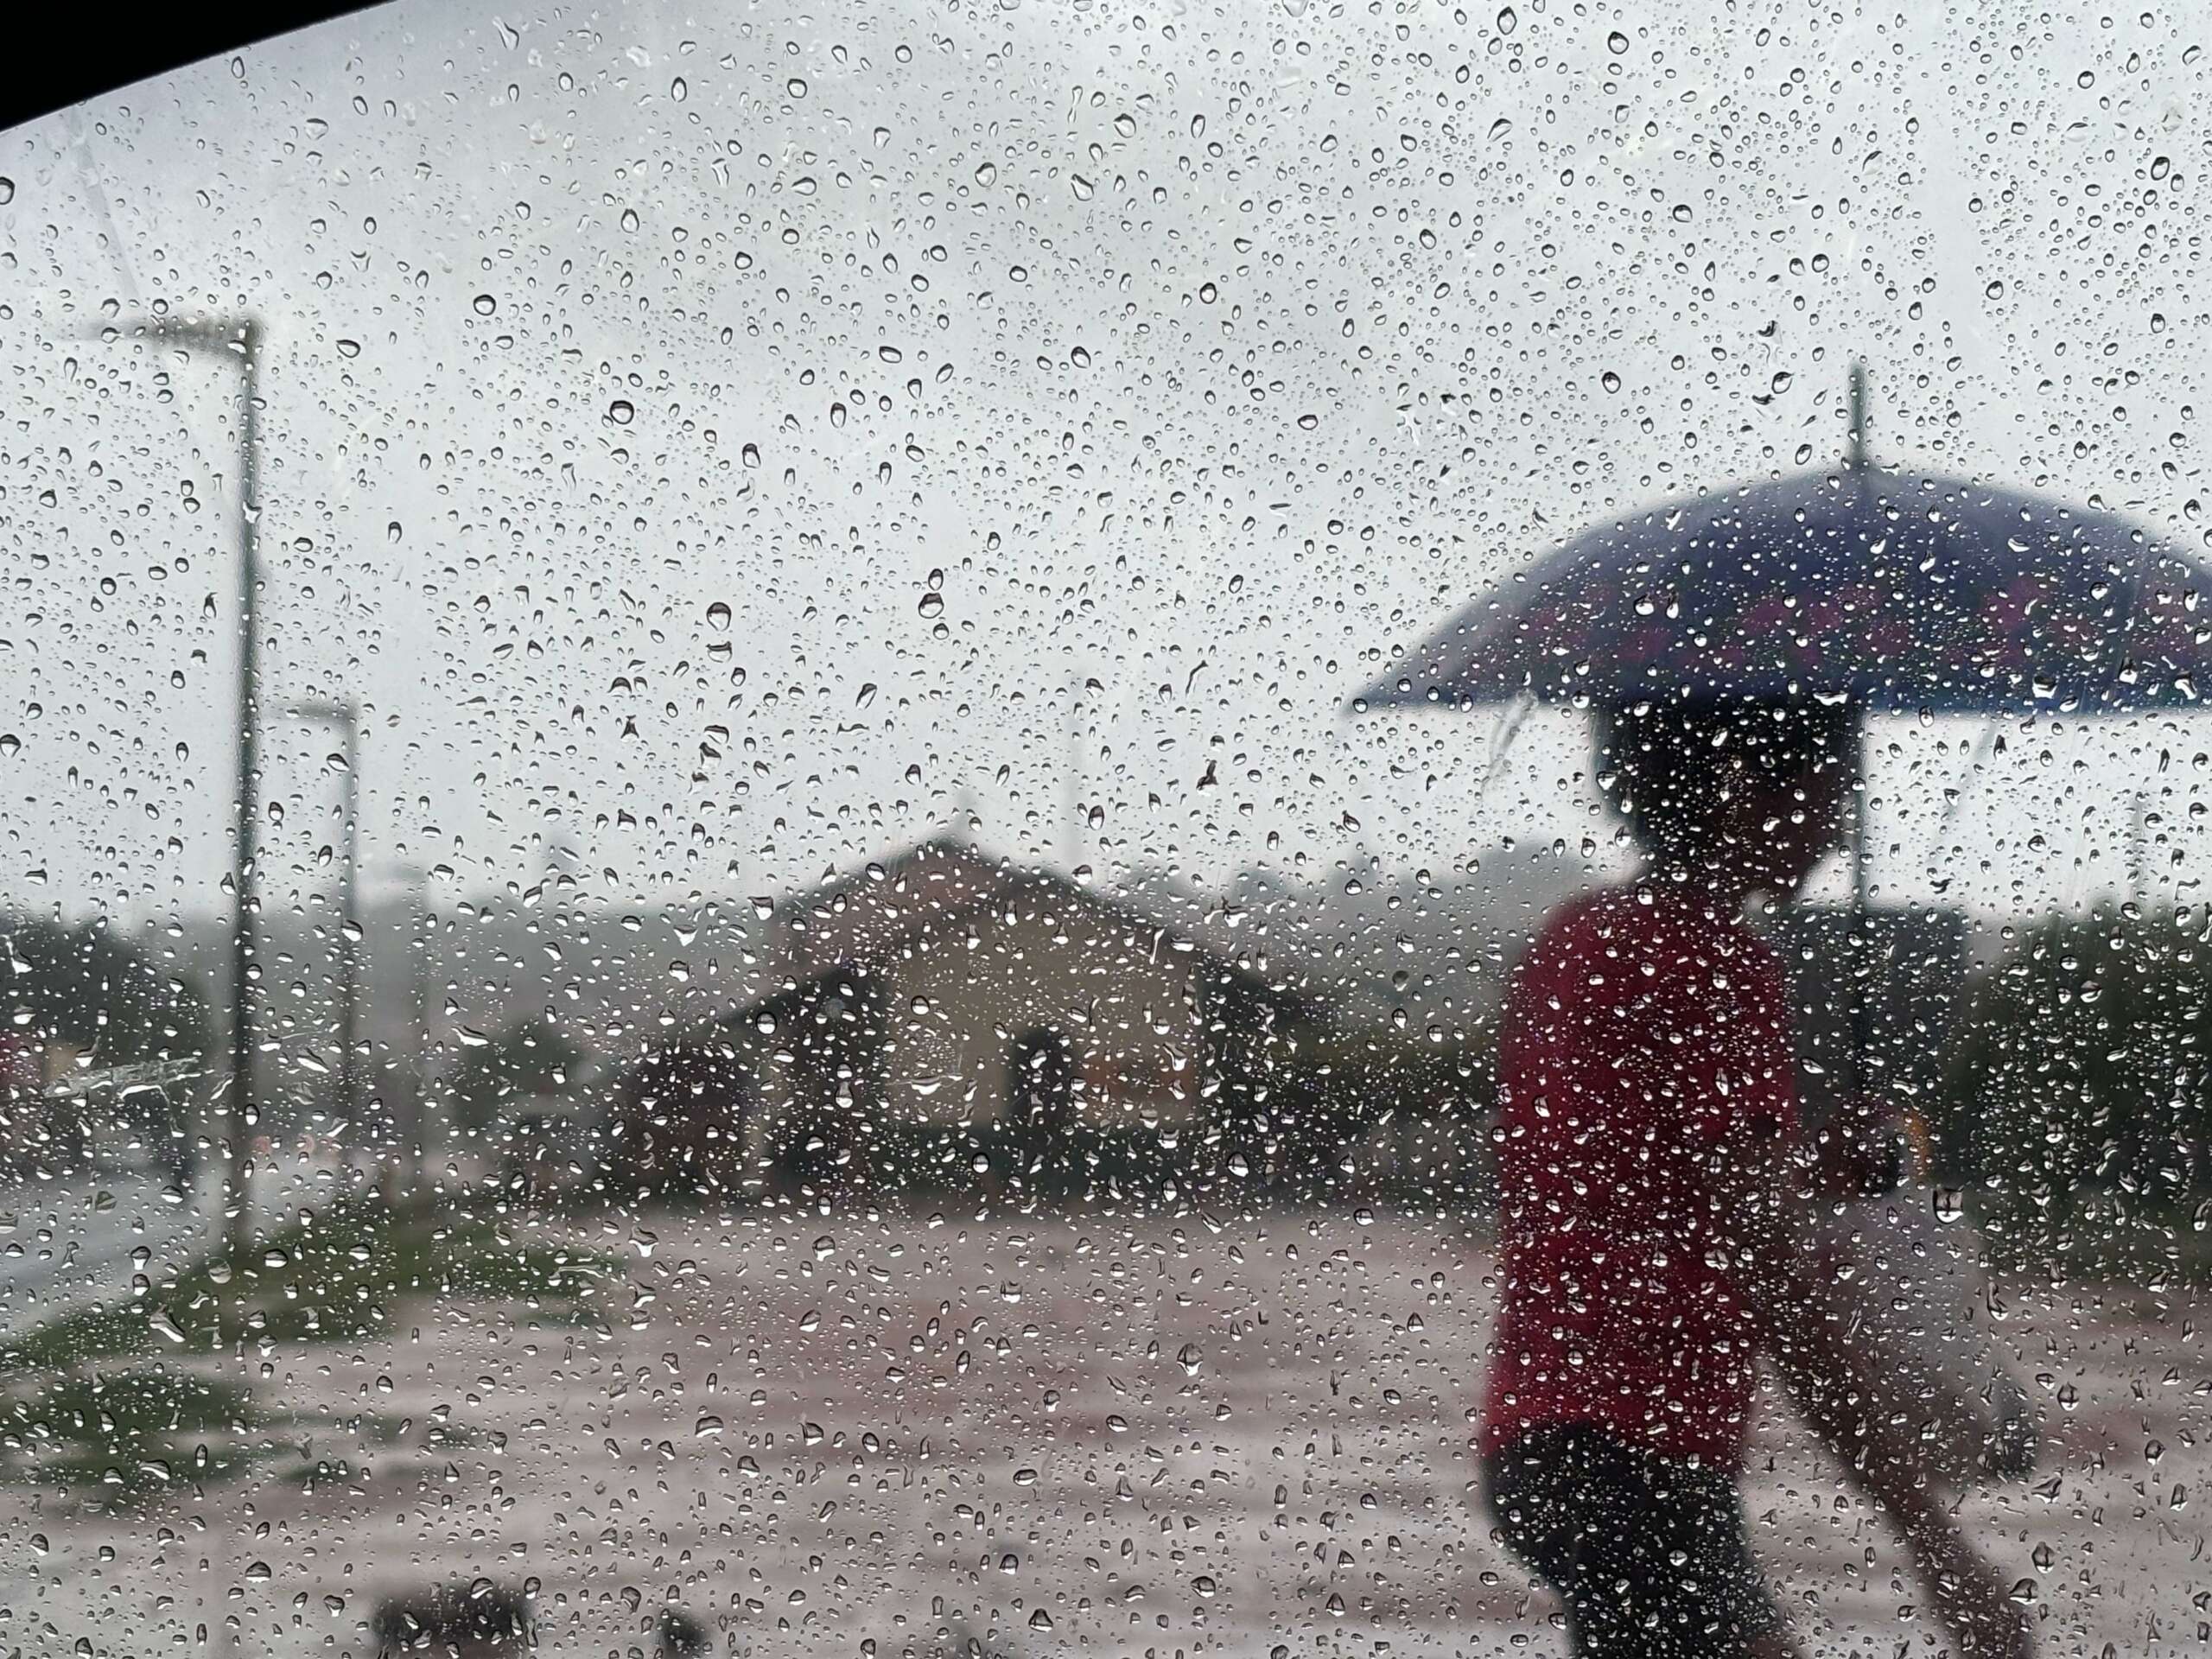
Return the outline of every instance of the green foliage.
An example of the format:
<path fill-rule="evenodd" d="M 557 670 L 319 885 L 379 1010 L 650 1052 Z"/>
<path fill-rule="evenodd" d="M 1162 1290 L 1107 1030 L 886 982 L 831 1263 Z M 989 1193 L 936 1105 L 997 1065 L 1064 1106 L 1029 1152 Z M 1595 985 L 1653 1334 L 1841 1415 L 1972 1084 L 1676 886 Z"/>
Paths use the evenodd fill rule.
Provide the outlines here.
<path fill-rule="evenodd" d="M 104 922 L 92 921 L 66 928 L 48 919 L 0 923 L 11 955 L 0 971 L 6 1015 L 16 1031 L 39 1040 L 63 1042 L 93 1053 L 105 1065 L 193 1058 L 213 1046 L 206 995 L 190 979 L 156 967 L 138 949 L 119 939 Z"/>
<path fill-rule="evenodd" d="M 961 1127 L 913 1122 L 890 1122 L 863 1128 L 850 1159 L 842 1166 L 824 1166 L 817 1154 L 787 1158 L 784 1179 L 812 1185 L 836 1183 L 858 1165 L 863 1173 L 851 1179 L 915 1194 L 976 1195 L 996 1192 L 1009 1198 L 1052 1201 L 1157 1197 L 1171 1184 L 1189 1179 L 1190 1158 L 1179 1137 L 1141 1126 L 1099 1127 L 1078 1123 L 1054 1128 L 1032 1124 L 990 1123 Z"/>
<path fill-rule="evenodd" d="M 1242 1160 L 1255 1189 L 1281 1201 L 1308 1204 L 1327 1201 L 1353 1179 L 1455 1205 L 1479 1196 L 1484 1185 L 1471 1156 L 1495 1095 L 1488 1052 L 1476 1047 L 1433 1044 L 1391 1027 L 1341 1026 L 1319 1031 L 1273 1071 L 1266 1092 L 1230 1090 L 1217 1117 L 1225 1157 Z M 1347 1154 L 1381 1129 L 1414 1154 L 1402 1164 L 1362 1171 Z"/>
<path fill-rule="evenodd" d="M 1060 1203 L 1161 1198 L 1171 1186 L 1187 1194 L 1217 1193 L 1239 1201 L 1309 1204 L 1328 1200 L 1356 1175 L 1348 1151 L 1389 1120 L 1420 1127 L 1411 1139 L 1423 1146 L 1471 1141 L 1490 1095 L 1489 1071 L 1467 1051 L 1418 1044 L 1395 1030 L 1331 1029 L 1310 1032 L 1255 1065 L 1214 1078 L 1194 1123 L 1160 1126 L 1038 1119 L 954 1126 L 894 1120 L 842 1124 L 839 1134 L 788 1141 L 778 1160 L 777 1179 L 816 1192 L 849 1188 L 952 1195 L 997 1194 L 1003 1201 Z M 1468 1196 L 1471 1173 L 1464 1166 L 1431 1160 L 1440 1178 L 1423 1185 L 1423 1170 L 1393 1173 L 1396 1183 L 1435 1198 Z"/>
<path fill-rule="evenodd" d="M 456 1125 L 466 1130 L 480 1131 L 493 1126 L 515 1102 L 535 1096 L 564 1093 L 581 1061 L 581 1051 L 557 1029 L 543 1020 L 517 1021 L 488 1044 L 467 1050 L 454 1070 L 452 1091 Z"/>
<path fill-rule="evenodd" d="M 251 1453 L 245 1440 L 259 1421 L 249 1393 L 235 1384 L 158 1363 L 118 1372 L 69 1374 L 0 1403 L 0 1465 L 11 1476 L 67 1484 L 99 1484 L 134 1491 L 181 1478 L 200 1480 L 240 1469 Z"/>
<path fill-rule="evenodd" d="M 24 1332 L 0 1348 L 0 1374 L 58 1373 L 90 1360 L 166 1353 L 218 1353 L 249 1338 L 305 1343 L 359 1340 L 388 1332 L 400 1302 L 423 1298 L 572 1302 L 611 1269 L 612 1262 L 588 1252 L 522 1243 L 496 1217 L 431 1209 L 396 1213 L 365 1203 L 302 1218 L 249 1248 L 242 1259 L 213 1255 L 132 1300 L 73 1311 Z"/>
<path fill-rule="evenodd" d="M 2180 1236 L 2194 1230 L 2212 1185 L 2212 950 L 2187 916 L 2053 918 L 2029 930 L 1974 991 L 1958 1050 L 1934 1110 L 1940 1179 L 1977 1190 L 1991 1238 L 2003 1257 L 2094 1268 L 2141 1275 L 2145 1238 L 2167 1240 L 2170 1261 Z"/>

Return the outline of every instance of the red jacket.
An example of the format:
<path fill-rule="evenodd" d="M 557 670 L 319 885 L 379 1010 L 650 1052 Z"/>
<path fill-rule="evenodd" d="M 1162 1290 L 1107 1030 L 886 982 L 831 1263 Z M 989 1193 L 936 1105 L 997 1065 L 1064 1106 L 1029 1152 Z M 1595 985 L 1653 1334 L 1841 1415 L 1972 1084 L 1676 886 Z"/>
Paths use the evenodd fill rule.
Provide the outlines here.
<path fill-rule="evenodd" d="M 1647 886 L 1609 889 L 1567 905 L 1547 923 L 1516 976 L 1502 1021 L 1497 1126 L 1501 1298 L 1478 1446 L 1490 1456 L 1536 1426 L 1592 1422 L 1656 1452 L 1733 1470 L 1739 1465 L 1754 1388 L 1758 1330 L 1719 1255 L 1716 1219 L 1697 1160 L 1731 1137 L 1796 1137 L 1798 1120 L 1789 1006 L 1781 963 L 1740 919 L 1706 909 L 1693 897 Z"/>

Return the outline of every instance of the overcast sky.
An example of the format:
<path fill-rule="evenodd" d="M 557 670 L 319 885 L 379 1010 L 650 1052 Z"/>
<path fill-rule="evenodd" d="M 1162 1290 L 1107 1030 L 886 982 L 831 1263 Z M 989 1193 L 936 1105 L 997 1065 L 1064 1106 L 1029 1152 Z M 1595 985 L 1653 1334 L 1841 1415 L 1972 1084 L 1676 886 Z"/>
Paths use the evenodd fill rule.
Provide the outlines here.
<path fill-rule="evenodd" d="M 766 893 L 879 854 L 972 809 L 995 850 L 1215 881 L 1253 864 L 1327 881 L 1363 849 L 1394 871 L 1459 869 L 1500 839 L 1599 836 L 1571 721 L 1538 720 L 1495 761 L 1491 721 L 1408 715 L 1350 721 L 1342 699 L 1460 603 L 1592 518 L 1840 454 L 1847 355 L 1872 359 L 1879 456 L 2107 503 L 2198 549 L 2199 419 L 2210 370 L 2202 271 L 2207 18 L 2019 22 L 1847 6 L 1836 28 L 1790 4 L 1633 6 L 855 4 L 821 12 L 773 1 L 742 8 L 642 4 L 518 17 L 464 3 L 389 5 L 0 136 L 1 353 L 12 387 L 0 448 L 0 546 L 12 598 L 0 639 L 0 900 L 157 914 L 226 905 L 234 652 L 235 378 L 127 333 L 154 302 L 266 317 L 265 652 L 272 902 L 321 887 L 337 790 L 328 737 L 279 718 L 301 696 L 354 694 L 366 703 L 369 860 L 444 867 L 458 891 L 534 884 L 551 858 L 607 900 Z M 2156 787 L 2193 880 L 2202 725 L 2008 734 L 1953 804 L 1980 728 L 1882 727 L 1880 884 L 2001 908 L 2107 893 L 2121 879 L 2137 788 Z M 1071 850 L 1070 751 L 1102 817 Z"/>

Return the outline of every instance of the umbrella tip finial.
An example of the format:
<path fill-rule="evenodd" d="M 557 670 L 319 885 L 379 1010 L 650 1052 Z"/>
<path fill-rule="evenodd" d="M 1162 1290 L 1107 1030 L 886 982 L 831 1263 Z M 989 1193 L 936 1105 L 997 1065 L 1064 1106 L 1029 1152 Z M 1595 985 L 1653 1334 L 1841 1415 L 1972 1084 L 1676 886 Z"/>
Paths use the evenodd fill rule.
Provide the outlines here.
<path fill-rule="evenodd" d="M 1864 469 L 1867 461 L 1868 437 L 1868 396 L 1866 364 L 1863 359 L 1854 359 L 1851 364 L 1849 385 L 1850 397 L 1849 463 L 1854 470 Z"/>

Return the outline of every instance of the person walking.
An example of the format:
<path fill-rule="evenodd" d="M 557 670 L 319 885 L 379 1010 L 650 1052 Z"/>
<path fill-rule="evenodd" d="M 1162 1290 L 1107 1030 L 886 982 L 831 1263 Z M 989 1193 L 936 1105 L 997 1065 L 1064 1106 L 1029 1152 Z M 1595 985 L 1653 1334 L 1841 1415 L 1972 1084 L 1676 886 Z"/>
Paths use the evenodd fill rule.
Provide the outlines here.
<path fill-rule="evenodd" d="M 1879 1162 L 1866 1117 L 1809 1141 L 1799 1121 L 1793 1027 L 1781 962 L 1743 918 L 1754 895 L 1789 896 L 1836 845 L 1855 770 L 1856 711 L 1840 704 L 1679 701 L 1618 708 L 1600 723 L 1599 779 L 1645 858 L 1633 880 L 1572 900 L 1548 919 L 1516 975 L 1502 1018 L 1497 1143 L 1502 1295 L 1477 1441 L 1483 1484 L 1501 1540 L 1562 1599 L 1572 1652 L 1595 1659 L 1778 1659 L 1798 1649 L 1756 1563 L 1738 1486 L 1761 1355 L 1785 1355 L 1849 1478 L 1884 1504 L 1905 1534 L 1958 1651 L 2024 1659 L 2025 1627 L 1920 1475 L 1909 1440 L 1849 1415 L 1851 1352 L 1802 1292 L 1810 1200 L 1819 1187 L 1865 1179 Z"/>

